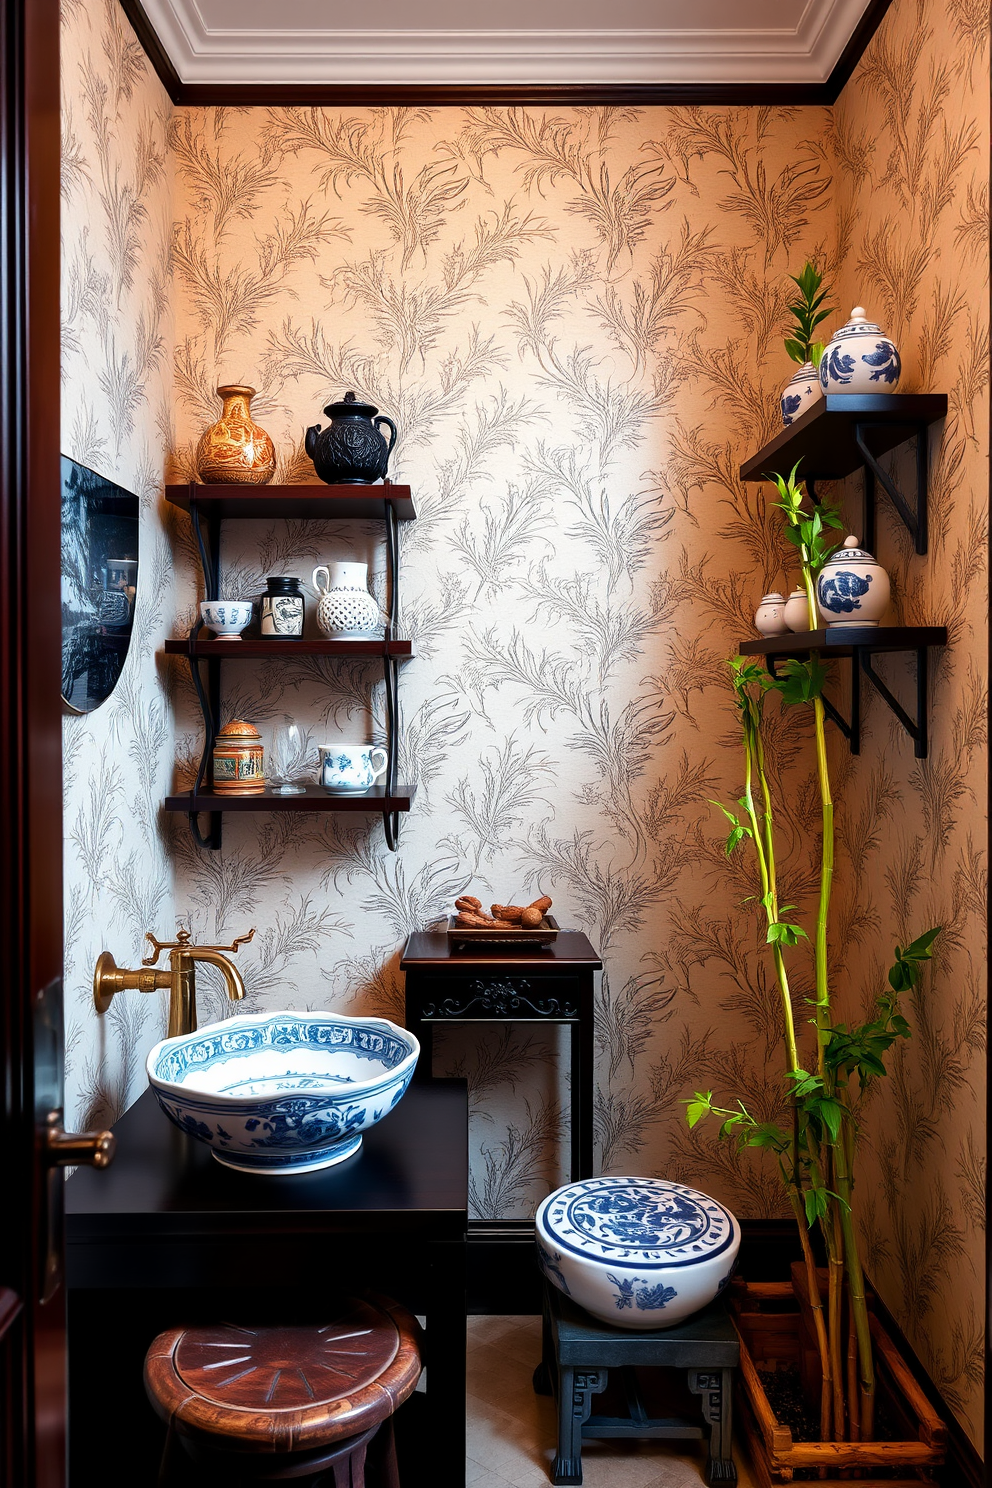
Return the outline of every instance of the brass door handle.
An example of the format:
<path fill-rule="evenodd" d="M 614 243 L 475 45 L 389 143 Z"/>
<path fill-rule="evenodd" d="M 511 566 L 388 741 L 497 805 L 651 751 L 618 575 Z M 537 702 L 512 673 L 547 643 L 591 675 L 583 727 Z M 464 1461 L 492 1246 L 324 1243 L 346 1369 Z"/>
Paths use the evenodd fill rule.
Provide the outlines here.
<path fill-rule="evenodd" d="M 67 1133 L 62 1126 L 62 1111 L 53 1111 L 48 1114 L 45 1138 L 46 1159 L 49 1166 L 56 1167 L 87 1165 L 100 1169 L 108 1167 L 113 1158 L 116 1146 L 116 1138 L 110 1130 Z"/>

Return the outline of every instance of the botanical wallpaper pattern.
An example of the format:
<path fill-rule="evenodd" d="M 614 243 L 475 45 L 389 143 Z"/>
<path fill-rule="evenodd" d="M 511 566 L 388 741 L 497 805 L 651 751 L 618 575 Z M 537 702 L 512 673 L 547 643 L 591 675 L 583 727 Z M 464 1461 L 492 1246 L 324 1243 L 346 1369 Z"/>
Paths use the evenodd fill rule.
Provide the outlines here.
<path fill-rule="evenodd" d="M 78 1043 L 72 1055 L 77 1100 L 120 1109 L 144 1087 L 141 1057 L 163 1024 L 150 999 L 122 998 L 99 1025 L 82 992 L 102 943 L 126 960 L 146 927 L 170 934 L 177 914 L 204 940 L 259 930 L 239 955 L 252 1008 L 286 1005 L 403 1015 L 399 954 L 407 933 L 438 921 L 462 891 L 501 901 L 549 892 L 562 925 L 584 928 L 606 963 L 598 1002 L 597 1157 L 604 1171 L 658 1171 L 705 1187 L 746 1217 L 784 1212 L 773 1171 L 686 1127 L 681 1100 L 709 1085 L 771 1118 L 780 1105 L 777 1005 L 744 863 L 726 859 L 715 800 L 740 794 L 739 755 L 724 661 L 752 630 L 757 599 L 793 580 L 764 487 L 739 483 L 738 464 L 779 428 L 778 391 L 791 373 L 779 340 L 788 280 L 806 256 L 841 265 L 840 308 L 864 300 L 904 342 L 907 388 L 954 384 L 955 414 L 937 464 L 931 559 L 913 561 L 886 525 L 879 540 L 907 614 L 951 618 L 956 641 L 934 681 L 942 715 L 928 762 L 872 708 L 860 762 L 836 751 L 843 843 L 837 960 L 855 947 L 859 995 L 893 940 L 937 913 L 952 929 L 916 1013 L 918 1040 L 897 1070 L 891 1129 L 878 1101 L 870 1139 L 887 1175 L 861 1213 L 890 1304 L 922 1349 L 917 1322 L 934 1336 L 928 1361 L 969 1430 L 977 1419 L 972 1320 L 966 1314 L 982 1148 L 966 1139 L 964 1099 L 979 1100 L 970 1042 L 979 1001 L 976 916 L 985 866 L 977 827 L 983 762 L 978 547 L 987 512 L 982 413 L 988 330 L 977 319 L 988 258 L 979 181 L 986 142 L 949 111 L 988 81 L 968 5 L 950 6 L 934 44 L 916 45 L 930 10 L 899 0 L 838 108 L 169 109 L 144 67 L 118 95 L 103 135 L 90 123 L 83 58 L 131 56 L 115 6 L 67 9 L 66 120 L 79 166 L 66 214 L 67 284 L 81 252 L 112 265 L 121 235 L 97 146 L 110 137 L 111 176 L 146 212 L 123 290 L 111 278 L 66 308 L 92 375 L 67 378 L 66 429 L 89 428 L 111 476 L 146 469 L 148 551 L 162 555 L 133 684 L 83 727 L 67 798 L 69 952 Z M 183 817 L 154 816 L 169 779 L 189 783 L 201 748 L 200 717 L 184 667 L 153 656 L 163 634 L 188 630 L 201 594 L 189 525 L 158 501 L 165 452 L 171 480 L 189 478 L 198 434 L 217 416 L 216 385 L 236 380 L 258 388 L 253 411 L 278 445 L 279 480 L 312 481 L 301 438 L 327 401 L 353 387 L 401 427 L 390 473 L 413 487 L 418 519 L 402 528 L 402 630 L 417 646 L 401 673 L 402 774 L 418 791 L 393 855 L 374 816 L 228 815 L 220 853 L 195 847 Z M 446 1032 L 435 1068 L 470 1077 L 472 1205 L 482 1217 L 524 1216 L 556 1181 L 568 1098 L 554 1030 L 512 1024 Z M 287 713 L 304 725 L 308 744 L 382 738 L 383 690 L 374 668 L 306 656 L 286 663 L 227 662 L 222 712 L 268 728 Z M 334 557 L 365 561 L 382 596 L 381 525 L 225 524 L 224 593 L 255 597 L 271 572 L 301 574 Z M 816 792 L 804 723 L 790 714 L 774 720 L 773 771 L 783 786 L 790 900 L 807 909 L 818 855 Z M 118 362 L 126 349 L 137 403 L 97 395 L 112 333 Z M 165 246 L 159 207 L 171 201 L 171 279 L 148 351 Z M 936 1215 L 917 1174 L 940 1162 L 944 1177 Z M 149 118 L 162 173 L 148 177 L 140 121 Z M 204 981 L 201 1020 L 232 1011 Z M 881 95 L 871 67 L 914 84 Z M 941 1265 L 917 1264 L 939 1233 Z M 934 1058 L 952 1079 L 935 1098 Z"/>
<path fill-rule="evenodd" d="M 92 970 L 101 949 L 111 950 L 121 966 L 137 966 L 144 930 L 173 924 L 172 865 L 158 825 L 161 800 L 171 781 L 174 725 L 157 654 L 173 623 L 172 547 L 159 512 L 165 455 L 171 444 L 173 324 L 170 266 L 172 167 L 167 137 L 172 106 L 115 0 L 62 0 L 62 451 L 140 496 L 139 591 L 129 654 L 117 689 L 102 707 L 86 717 L 64 717 L 64 861 L 67 1118 L 82 1123 L 115 1119 L 144 1086 L 143 1054 L 166 1030 L 163 996 L 119 997 L 104 1020 L 97 1021 L 92 1004 Z"/>
<path fill-rule="evenodd" d="M 869 305 L 902 350 L 904 391 L 947 391 L 950 407 L 932 465 L 929 552 L 916 557 L 908 532 L 881 497 L 877 554 L 893 578 L 893 621 L 949 626 L 949 646 L 934 655 L 929 687 L 931 732 L 929 757 L 921 762 L 883 702 L 868 688 L 861 758 L 836 750 L 841 896 L 832 931 L 838 966 L 849 974 L 852 1012 L 864 1005 L 888 964 L 892 947 L 931 925 L 944 925 L 933 967 L 912 1002 L 913 1039 L 898 1050 L 891 1079 L 876 1091 L 866 1126 L 868 1147 L 858 1208 L 872 1278 L 968 1434 L 981 1444 L 984 1274 L 985 1072 L 988 498 L 989 40 L 987 12 L 962 0 L 905 0 L 893 6 L 834 111 L 840 306 Z M 882 657 L 878 667 L 910 710 L 915 706 L 914 665 Z M 895 466 L 906 490 L 914 490 L 913 461 L 905 457 Z M 860 519 L 860 481 L 853 479 L 849 507 L 854 522 Z"/>

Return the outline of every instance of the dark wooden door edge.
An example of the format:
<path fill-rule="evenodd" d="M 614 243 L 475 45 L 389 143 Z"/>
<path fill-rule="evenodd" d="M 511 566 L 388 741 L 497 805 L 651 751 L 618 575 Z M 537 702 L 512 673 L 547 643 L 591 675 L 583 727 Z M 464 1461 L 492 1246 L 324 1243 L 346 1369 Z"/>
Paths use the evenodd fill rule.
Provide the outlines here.
<path fill-rule="evenodd" d="M 758 82 L 753 83 L 623 84 L 374 84 L 186 83 L 181 80 L 139 0 L 119 1 L 161 82 L 175 104 L 195 106 L 299 106 L 358 107 L 391 105 L 442 106 L 560 107 L 601 105 L 632 106 L 739 105 L 822 106 L 834 103 L 890 6 L 891 0 L 870 0 L 859 24 L 826 81 L 818 84 Z"/>

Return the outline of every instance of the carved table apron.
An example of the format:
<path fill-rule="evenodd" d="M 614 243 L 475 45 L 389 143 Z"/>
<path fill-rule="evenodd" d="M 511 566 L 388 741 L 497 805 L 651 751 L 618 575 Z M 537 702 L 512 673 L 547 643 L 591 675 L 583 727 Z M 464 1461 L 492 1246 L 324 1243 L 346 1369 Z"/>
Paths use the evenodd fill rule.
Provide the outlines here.
<path fill-rule="evenodd" d="M 474 1022 L 521 1022 L 569 1025 L 571 1032 L 571 1066 L 570 1181 L 593 1176 L 594 975 L 603 964 L 584 933 L 562 930 L 552 946 L 525 954 L 497 952 L 487 954 L 452 950 L 444 932 L 426 932 L 410 935 L 399 966 L 406 974 L 405 1026 L 421 1041 L 422 1051 L 415 1079 L 432 1079 L 433 1029 L 438 1024 Z M 531 1230 L 532 1220 L 512 1222 Z M 478 1222 L 470 1222 L 470 1230 L 482 1228 Z"/>

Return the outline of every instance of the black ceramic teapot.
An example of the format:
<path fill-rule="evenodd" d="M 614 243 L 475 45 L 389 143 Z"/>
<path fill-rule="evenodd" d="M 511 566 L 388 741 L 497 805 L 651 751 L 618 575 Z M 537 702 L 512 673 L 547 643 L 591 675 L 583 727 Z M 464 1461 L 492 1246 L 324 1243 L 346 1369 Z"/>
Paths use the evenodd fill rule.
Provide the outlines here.
<path fill-rule="evenodd" d="M 324 413 L 332 422 L 323 431 L 319 424 L 307 428 L 305 440 L 306 452 L 313 462 L 318 477 L 328 484 L 351 483 L 371 483 L 386 476 L 389 456 L 397 438 L 396 425 L 387 417 L 380 414 L 375 406 L 359 401 L 355 393 L 349 390 L 343 401 L 331 403 L 324 408 Z M 390 437 L 388 444 L 378 428 L 381 423 L 389 427 Z"/>

